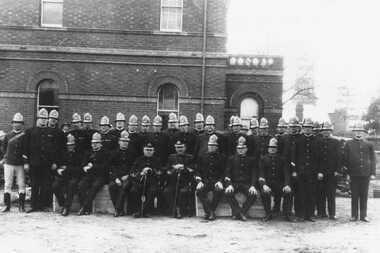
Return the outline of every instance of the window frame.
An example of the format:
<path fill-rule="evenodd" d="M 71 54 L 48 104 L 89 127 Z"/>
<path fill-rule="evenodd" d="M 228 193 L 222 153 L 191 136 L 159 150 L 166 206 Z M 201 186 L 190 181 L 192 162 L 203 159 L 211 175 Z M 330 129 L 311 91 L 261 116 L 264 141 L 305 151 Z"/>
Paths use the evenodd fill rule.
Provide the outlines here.
<path fill-rule="evenodd" d="M 167 5 L 163 5 L 163 1 L 165 1 L 166 0 L 161 0 L 160 5 L 160 31 L 167 32 L 182 32 L 183 26 L 183 0 L 179 0 L 181 4 L 181 6 L 175 6 Z M 180 27 L 179 29 L 175 29 L 165 28 L 163 26 L 163 8 L 176 8 L 181 10 L 180 13 Z"/>
<path fill-rule="evenodd" d="M 52 79 L 44 79 L 40 81 L 37 87 L 37 113 L 40 109 L 44 108 L 48 110 L 48 112 L 49 112 L 54 109 L 56 109 L 58 112 L 60 107 L 59 104 L 59 87 L 56 82 Z M 58 91 L 57 92 L 57 105 L 40 105 L 40 89 L 42 84 L 47 80 L 51 80 L 56 86 Z"/>
<path fill-rule="evenodd" d="M 176 85 L 171 83 L 166 83 L 162 85 L 161 85 L 158 90 L 157 93 L 157 115 L 160 115 L 161 112 L 165 114 L 166 113 L 170 113 L 172 112 L 177 114 L 178 117 L 179 111 L 179 105 L 180 107 L 179 98 L 179 91 Z M 160 109 L 160 94 L 161 90 L 166 86 L 171 86 L 176 91 L 177 97 L 177 109 Z"/>
<path fill-rule="evenodd" d="M 59 28 L 63 27 L 63 8 L 64 0 L 41 0 L 41 4 L 40 19 L 40 23 L 41 27 L 50 27 Z M 62 22 L 59 26 L 59 24 L 52 24 L 44 23 L 43 16 L 44 18 L 44 4 L 47 3 L 61 3 L 62 5 Z"/>

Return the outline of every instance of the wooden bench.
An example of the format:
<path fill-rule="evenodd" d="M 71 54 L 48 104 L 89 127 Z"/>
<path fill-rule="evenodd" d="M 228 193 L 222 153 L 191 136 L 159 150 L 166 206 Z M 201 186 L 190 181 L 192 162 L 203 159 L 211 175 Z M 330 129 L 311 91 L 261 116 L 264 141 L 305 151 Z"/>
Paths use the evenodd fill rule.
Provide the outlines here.
<path fill-rule="evenodd" d="M 254 203 L 250 208 L 248 212 L 248 215 L 253 218 L 262 218 L 265 216 L 265 212 L 263 207 L 262 202 L 260 195 L 260 193 L 259 192 L 257 198 Z M 229 204 L 228 203 L 224 196 L 223 196 L 216 210 L 215 211 L 216 216 L 219 217 L 225 217 L 232 216 L 232 211 Z M 204 216 L 204 211 L 202 205 L 200 201 L 197 197 L 195 197 L 196 209 L 196 216 Z M 245 196 L 241 193 L 237 193 L 236 197 L 240 205 L 245 201 Z M 209 192 L 208 196 L 210 200 L 212 196 L 212 192 Z"/>

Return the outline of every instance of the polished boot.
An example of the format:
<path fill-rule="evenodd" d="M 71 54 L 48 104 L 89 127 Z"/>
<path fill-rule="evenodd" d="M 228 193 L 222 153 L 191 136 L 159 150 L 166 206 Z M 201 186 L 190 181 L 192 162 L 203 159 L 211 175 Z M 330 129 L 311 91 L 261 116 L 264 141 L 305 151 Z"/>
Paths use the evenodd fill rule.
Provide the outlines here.
<path fill-rule="evenodd" d="M 70 212 L 70 210 L 68 208 L 64 207 L 61 214 L 63 216 L 68 216 Z"/>
<path fill-rule="evenodd" d="M 2 210 L 2 212 L 6 212 L 10 211 L 10 193 L 5 193 L 4 196 L 4 202 L 5 206 Z"/>
<path fill-rule="evenodd" d="M 270 212 L 266 214 L 266 215 L 262 220 L 263 222 L 267 222 L 267 221 L 272 219 L 272 213 Z"/>
<path fill-rule="evenodd" d="M 120 215 L 120 213 L 118 209 L 115 209 L 114 213 L 113 214 L 114 217 L 119 217 Z"/>
<path fill-rule="evenodd" d="M 80 210 L 78 211 L 77 215 L 82 216 L 80 215 L 85 215 L 86 211 L 86 206 L 82 206 Z"/>
<path fill-rule="evenodd" d="M 19 196 L 19 211 L 21 212 L 25 212 L 25 193 L 20 193 Z"/>
<path fill-rule="evenodd" d="M 179 219 L 183 218 L 182 214 L 181 213 L 181 209 L 180 208 L 176 208 L 176 212 L 177 214 L 176 218 Z"/>
<path fill-rule="evenodd" d="M 214 221 L 216 218 L 216 216 L 214 212 L 212 210 L 210 213 L 209 219 L 210 221 Z"/>

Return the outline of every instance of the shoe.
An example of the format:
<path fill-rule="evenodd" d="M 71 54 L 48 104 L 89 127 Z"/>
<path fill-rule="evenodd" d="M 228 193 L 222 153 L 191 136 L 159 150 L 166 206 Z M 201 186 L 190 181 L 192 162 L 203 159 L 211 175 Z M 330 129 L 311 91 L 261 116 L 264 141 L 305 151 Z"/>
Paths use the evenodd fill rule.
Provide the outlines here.
<path fill-rule="evenodd" d="M 360 219 L 361 221 L 369 223 L 371 221 L 366 217 L 364 217 Z"/>
<path fill-rule="evenodd" d="M 47 207 L 43 207 L 39 210 L 42 212 L 49 212 L 49 208 Z"/>
<path fill-rule="evenodd" d="M 124 210 L 119 210 L 119 215 L 121 216 L 125 216 L 125 214 Z"/>
<path fill-rule="evenodd" d="M 357 221 L 359 219 L 356 217 L 351 217 L 350 220 L 352 222 Z"/>
<path fill-rule="evenodd" d="M 291 222 L 295 222 L 296 221 L 292 216 L 288 215 L 286 217 L 285 215 L 285 220 Z"/>
<path fill-rule="evenodd" d="M 70 212 L 71 211 L 67 208 L 64 208 L 61 214 L 63 216 L 68 216 Z"/>
<path fill-rule="evenodd" d="M 87 208 L 85 212 L 85 215 L 90 215 L 92 212 L 93 211 L 89 208 Z"/>
<path fill-rule="evenodd" d="M 31 208 L 27 210 L 26 209 L 26 213 L 30 213 L 39 211 L 39 209 L 35 208 Z"/>
<path fill-rule="evenodd" d="M 4 196 L 4 202 L 5 206 L 2 210 L 2 212 L 8 212 L 10 211 L 11 197 L 10 193 L 5 193 Z"/>
<path fill-rule="evenodd" d="M 19 212 L 25 212 L 25 204 L 24 206 L 25 202 L 25 193 L 20 193 L 19 196 Z"/>
<path fill-rule="evenodd" d="M 270 213 L 266 214 L 266 215 L 262 220 L 263 222 L 267 222 L 268 220 L 272 219 L 272 215 L 273 214 Z"/>
<path fill-rule="evenodd" d="M 62 214 L 65 208 L 63 206 L 59 211 L 59 213 L 61 213 Z"/>
<path fill-rule="evenodd" d="M 300 217 L 299 216 L 298 221 L 302 222 L 306 219 L 304 217 Z"/>
<path fill-rule="evenodd" d="M 337 220 L 337 216 L 335 215 L 331 215 L 330 214 L 329 219 L 333 220 Z"/>
<path fill-rule="evenodd" d="M 317 217 L 319 219 L 327 218 L 328 217 L 326 213 L 322 213 L 324 214 L 318 214 Z"/>
<path fill-rule="evenodd" d="M 238 220 L 239 218 L 239 216 L 237 215 L 232 215 L 232 219 L 234 220 Z"/>
<path fill-rule="evenodd" d="M 247 219 L 247 217 L 242 213 L 240 213 L 240 220 L 242 221 L 246 221 Z"/>
<path fill-rule="evenodd" d="M 141 212 L 137 212 L 133 214 L 134 218 L 141 218 Z"/>
<path fill-rule="evenodd" d="M 214 221 L 216 218 L 216 216 L 214 212 L 211 212 L 209 218 L 210 221 Z"/>
<path fill-rule="evenodd" d="M 315 222 L 317 220 L 313 217 L 308 217 L 304 220 L 307 220 L 311 222 Z"/>
<path fill-rule="evenodd" d="M 150 216 L 145 212 L 143 212 L 142 215 L 143 218 L 150 218 Z"/>
<path fill-rule="evenodd" d="M 180 208 L 176 208 L 177 215 L 176 218 L 178 219 L 182 219 L 183 217 L 181 213 L 181 212 Z"/>
<path fill-rule="evenodd" d="M 211 212 L 207 212 L 207 214 L 206 212 L 203 218 L 203 219 L 208 220 L 209 220 L 210 216 L 211 216 Z"/>
<path fill-rule="evenodd" d="M 86 207 L 84 206 L 83 205 L 79 211 L 78 211 L 77 215 L 79 215 L 80 216 L 85 214 L 86 212 Z"/>
<path fill-rule="evenodd" d="M 274 205 L 271 211 L 273 213 L 279 213 L 280 211 L 280 207 L 275 205 L 275 207 Z"/>
<path fill-rule="evenodd" d="M 120 216 L 120 212 L 116 209 L 113 214 L 114 217 L 119 217 Z"/>

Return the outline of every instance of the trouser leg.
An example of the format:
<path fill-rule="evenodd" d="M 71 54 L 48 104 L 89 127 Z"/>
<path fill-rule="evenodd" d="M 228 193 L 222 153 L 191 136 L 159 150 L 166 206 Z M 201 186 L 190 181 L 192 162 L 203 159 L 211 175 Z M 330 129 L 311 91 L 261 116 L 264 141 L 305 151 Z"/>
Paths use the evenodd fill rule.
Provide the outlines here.
<path fill-rule="evenodd" d="M 211 209 L 211 204 L 207 196 L 209 188 L 208 190 L 208 188 L 205 184 L 201 189 L 197 190 L 196 194 L 200 201 L 201 201 L 205 214 L 210 213 Z"/>
<path fill-rule="evenodd" d="M 123 181 L 120 189 L 119 190 L 118 199 L 117 197 L 116 205 L 117 209 L 122 210 L 124 210 L 124 206 L 126 197 L 131 187 L 131 182 L 128 180 L 124 181 Z"/>
<path fill-rule="evenodd" d="M 326 181 L 327 181 L 326 178 L 321 179 L 323 180 L 318 180 L 317 184 L 316 193 L 316 199 L 315 197 L 316 202 L 316 206 L 318 215 L 322 215 L 326 214 L 326 186 L 327 188 Z"/>
<path fill-rule="evenodd" d="M 230 193 L 225 193 L 226 200 L 227 200 L 230 206 L 232 211 L 232 215 L 235 216 L 242 212 L 241 208 L 240 207 L 236 198 L 235 197 L 235 192 L 228 192 Z"/>
<path fill-rule="evenodd" d="M 175 190 L 175 186 L 169 185 L 166 187 L 165 187 L 162 193 L 164 197 L 168 207 L 169 207 L 168 211 L 171 216 L 173 214 L 174 206 L 174 200 Z"/>
<path fill-rule="evenodd" d="M 79 201 L 82 207 L 84 204 L 85 200 L 87 196 L 87 191 L 89 190 L 91 183 L 92 185 L 92 180 L 93 180 L 91 176 L 87 175 L 86 175 L 79 181 L 78 186 L 78 195 Z"/>
<path fill-rule="evenodd" d="M 245 193 L 246 199 L 242 206 L 242 213 L 246 215 L 248 213 L 249 209 L 253 204 L 255 201 L 257 197 L 258 196 L 250 193 L 249 194 L 249 190 L 250 186 L 248 185 L 242 185 L 244 186 L 240 187 L 240 190 L 244 195 Z"/>
<path fill-rule="evenodd" d="M 213 198 L 212 198 L 210 207 L 213 212 L 215 211 L 220 201 L 223 196 L 224 192 L 224 190 L 214 186 L 213 193 Z"/>
<path fill-rule="evenodd" d="M 261 197 L 264 209 L 266 214 L 269 214 L 271 211 L 271 197 L 270 193 L 265 193 L 262 189 L 261 191 Z"/>
<path fill-rule="evenodd" d="M 36 210 L 41 208 L 40 203 L 40 192 L 41 178 L 41 174 L 40 170 L 42 170 L 37 166 L 31 166 L 30 171 L 31 191 L 31 205 L 32 209 L 36 209 Z"/>
<path fill-rule="evenodd" d="M 100 176 L 96 177 L 94 177 L 93 181 L 90 188 L 86 199 L 85 200 L 85 205 L 89 208 L 91 207 L 94 199 L 98 191 L 104 186 L 105 182 L 104 178 Z"/>
<path fill-rule="evenodd" d="M 66 184 L 67 184 L 67 180 L 65 178 L 61 177 L 59 177 L 53 184 L 52 186 L 52 190 L 56 197 L 58 203 L 60 207 L 64 206 L 65 201 L 65 197 L 63 193 L 63 189 Z"/>
<path fill-rule="evenodd" d="M 15 166 L 13 165 L 4 164 L 4 193 L 10 193 L 13 191 L 11 190 L 12 186 L 15 172 Z"/>
<path fill-rule="evenodd" d="M 64 206 L 68 209 L 70 209 L 72 204 L 72 203 L 75 193 L 77 193 L 78 189 L 79 178 L 75 177 L 73 178 L 71 178 L 67 185 L 67 189 L 66 200 Z"/>
<path fill-rule="evenodd" d="M 329 175 L 327 178 L 326 183 L 326 191 L 328 206 L 328 212 L 330 217 L 331 217 L 335 216 L 336 212 L 336 190 L 338 179 L 338 178 L 333 175 Z"/>
<path fill-rule="evenodd" d="M 139 212 L 141 209 L 141 203 L 142 205 L 141 199 L 142 193 L 141 195 L 142 190 L 142 186 L 138 183 L 134 183 L 131 188 L 129 194 L 130 192 L 130 199 L 133 206 L 131 208 L 132 213 Z"/>
<path fill-rule="evenodd" d="M 145 212 L 150 211 L 151 207 L 154 207 L 154 198 L 157 196 L 158 192 L 158 185 L 154 184 L 150 184 L 152 185 L 146 185 L 145 194 L 146 196 L 144 204 L 143 203 Z"/>
<path fill-rule="evenodd" d="M 306 207 L 305 211 L 306 211 L 305 215 L 307 218 L 314 217 L 315 211 L 315 196 L 316 192 L 317 176 L 313 174 L 311 175 L 307 175 L 306 178 L 306 183 L 305 187 L 306 191 L 305 201 Z"/>
<path fill-rule="evenodd" d="M 359 190 L 359 185 L 358 178 L 356 177 L 351 177 L 351 181 L 350 185 L 351 191 L 351 216 L 354 217 L 358 218 L 358 208 Z"/>
<path fill-rule="evenodd" d="M 369 177 L 364 177 L 360 178 L 359 192 L 360 206 L 360 218 L 362 219 L 366 217 L 367 217 L 367 207 L 368 195 L 369 181 Z"/>
<path fill-rule="evenodd" d="M 113 205 L 116 210 L 117 206 L 117 201 L 119 193 L 119 188 L 120 190 L 121 186 L 117 185 L 114 179 L 108 183 L 108 187 L 110 195 Z"/>
<path fill-rule="evenodd" d="M 40 204 L 41 208 L 50 207 L 51 205 L 51 197 L 50 197 L 52 192 L 51 191 L 51 173 L 50 166 L 43 166 L 43 170 L 41 174 L 40 196 Z"/>

